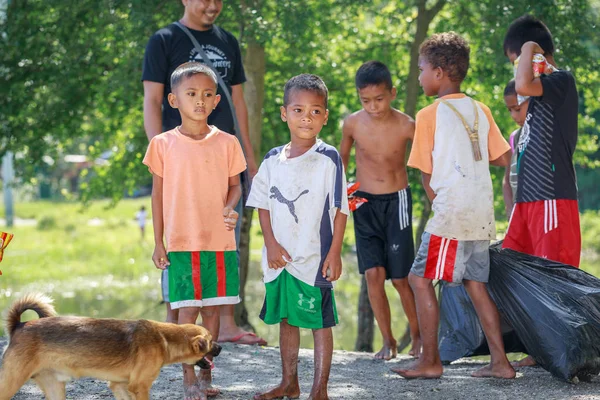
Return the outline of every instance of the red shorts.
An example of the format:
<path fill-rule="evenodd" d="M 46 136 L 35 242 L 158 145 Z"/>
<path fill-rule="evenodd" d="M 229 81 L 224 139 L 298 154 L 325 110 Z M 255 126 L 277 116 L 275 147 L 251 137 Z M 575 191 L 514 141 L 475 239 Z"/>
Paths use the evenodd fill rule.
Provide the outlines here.
<path fill-rule="evenodd" d="M 516 203 L 511 216 L 508 231 L 503 243 L 503 248 L 508 248 L 520 252 L 548 259 L 572 266 L 579 267 L 581 250 L 581 238 L 578 205 L 577 200 L 545 200 L 533 202 Z"/>

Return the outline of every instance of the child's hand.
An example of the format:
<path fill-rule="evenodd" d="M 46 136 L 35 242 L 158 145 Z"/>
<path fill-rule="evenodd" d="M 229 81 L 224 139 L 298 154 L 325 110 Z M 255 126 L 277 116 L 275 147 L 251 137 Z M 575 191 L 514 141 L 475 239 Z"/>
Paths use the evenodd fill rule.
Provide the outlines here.
<path fill-rule="evenodd" d="M 342 267 L 341 254 L 338 252 L 329 252 L 323 264 L 322 273 L 323 278 L 326 278 L 327 281 L 331 282 L 335 281 L 339 279 L 342 273 Z"/>
<path fill-rule="evenodd" d="M 235 229 L 237 222 L 239 216 L 237 212 L 227 205 L 223 210 L 224 221 L 225 223 L 226 229 L 230 231 L 234 229 Z"/>
<path fill-rule="evenodd" d="M 170 264 L 167 255 L 164 245 L 160 244 L 155 246 L 155 249 L 153 254 L 152 259 L 157 269 L 165 270 Z"/>
<path fill-rule="evenodd" d="M 529 41 L 525 43 L 524 43 L 521 50 L 523 52 L 525 49 L 530 48 L 531 48 L 532 53 L 537 54 L 544 54 L 544 50 L 541 48 L 539 44 L 533 41 Z"/>
<path fill-rule="evenodd" d="M 287 263 L 292 261 L 292 259 L 288 252 L 277 242 L 275 241 L 271 244 L 266 244 L 268 264 L 269 268 L 274 269 L 284 268 Z"/>

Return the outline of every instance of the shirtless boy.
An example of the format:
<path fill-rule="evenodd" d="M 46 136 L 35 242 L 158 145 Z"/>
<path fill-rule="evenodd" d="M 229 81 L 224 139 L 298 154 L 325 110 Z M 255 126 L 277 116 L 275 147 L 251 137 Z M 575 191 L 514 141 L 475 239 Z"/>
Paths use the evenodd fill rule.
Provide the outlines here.
<path fill-rule="evenodd" d="M 344 122 L 340 154 L 347 170 L 351 149 L 355 143 L 356 178 L 361 190 L 355 195 L 369 200 L 353 212 L 359 269 L 360 273 L 365 275 L 371 305 L 383 338 L 383 348 L 375 354 L 375 358 L 387 360 L 397 357 L 397 344 L 392 332 L 390 307 L 384 287 L 385 279 L 390 279 L 398 292 L 409 323 L 412 343 L 411 355 L 418 357 L 421 345 L 414 296 L 407 279 L 414 257 L 414 246 L 412 226 L 412 202 L 405 163 L 407 144 L 413 138 L 415 126 L 414 120 L 405 114 L 391 107 L 391 102 L 396 98 L 396 90 L 393 86 L 389 70 L 382 62 L 370 61 L 363 64 L 357 72 L 355 82 L 363 109 L 351 114 Z"/>

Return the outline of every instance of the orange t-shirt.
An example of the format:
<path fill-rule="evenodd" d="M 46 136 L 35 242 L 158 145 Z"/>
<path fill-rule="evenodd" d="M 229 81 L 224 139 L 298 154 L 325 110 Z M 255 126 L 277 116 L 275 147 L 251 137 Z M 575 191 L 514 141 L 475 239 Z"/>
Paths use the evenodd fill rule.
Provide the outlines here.
<path fill-rule="evenodd" d="M 229 189 L 228 178 L 242 173 L 246 168 L 246 162 L 240 144 L 236 137 L 213 127 L 211 131 L 203 140 L 195 140 L 181 134 L 177 128 L 155 136 L 150 143 L 143 161 L 148 167 L 151 173 L 163 178 L 163 217 L 167 251 L 219 251 L 236 250 L 235 233 L 226 229 L 222 212 L 225 206 Z"/>

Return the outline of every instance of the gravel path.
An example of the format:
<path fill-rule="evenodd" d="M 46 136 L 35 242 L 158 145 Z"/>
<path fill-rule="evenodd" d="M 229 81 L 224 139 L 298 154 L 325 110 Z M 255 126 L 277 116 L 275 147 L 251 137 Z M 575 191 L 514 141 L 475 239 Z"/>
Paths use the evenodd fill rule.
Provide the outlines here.
<path fill-rule="evenodd" d="M 558 380 L 541 368 L 530 368 L 520 371 L 515 381 L 503 381 L 491 379 L 477 379 L 469 377 L 471 372 L 483 363 L 465 359 L 460 360 L 445 368 L 443 379 L 406 381 L 388 370 L 397 363 L 407 364 L 411 359 L 405 356 L 390 362 L 375 361 L 369 354 L 338 351 L 334 354 L 329 393 L 332 399 L 425 399 L 429 400 L 474 399 L 496 400 L 505 399 L 538 399 L 549 400 L 560 399 L 583 400 L 600 399 L 600 376 L 590 383 L 569 384 Z M 222 354 L 218 357 L 214 383 L 222 389 L 222 394 L 215 400 L 236 399 L 249 399 L 258 391 L 277 384 L 280 376 L 280 361 L 278 349 L 225 344 Z M 180 365 L 172 365 L 164 368 L 153 386 L 151 399 L 182 399 L 181 370 Z M 111 399 L 112 395 L 105 382 L 92 379 L 83 379 L 67 384 L 67 398 L 80 400 Z M 302 394 L 301 399 L 306 399 L 312 383 L 312 350 L 300 349 L 299 371 Z M 26 400 L 43 399 L 41 392 L 33 383 L 29 381 L 13 399 Z M 2 338 L 0 345 L 4 346 L 7 342 Z"/>

